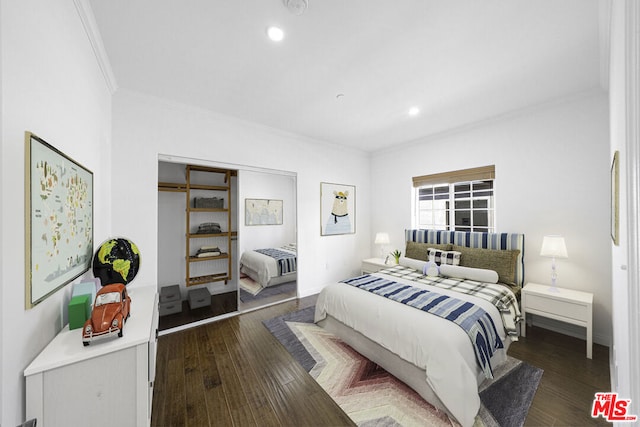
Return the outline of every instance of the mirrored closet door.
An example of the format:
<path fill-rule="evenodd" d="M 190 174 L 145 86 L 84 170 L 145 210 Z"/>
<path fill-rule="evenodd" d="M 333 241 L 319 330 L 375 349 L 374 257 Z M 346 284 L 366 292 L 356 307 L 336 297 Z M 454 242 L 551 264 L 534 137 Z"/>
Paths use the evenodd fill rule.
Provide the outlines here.
<path fill-rule="evenodd" d="M 245 311 L 296 297 L 297 293 L 297 272 L 296 175 L 281 171 L 269 171 L 239 170 L 240 207 L 239 236 L 239 309 Z"/>
<path fill-rule="evenodd" d="M 296 175 L 292 173 L 172 157 L 159 160 L 158 171 L 158 289 L 160 297 L 160 331 L 165 331 L 235 314 L 294 298 L 297 294 L 296 199 Z"/>

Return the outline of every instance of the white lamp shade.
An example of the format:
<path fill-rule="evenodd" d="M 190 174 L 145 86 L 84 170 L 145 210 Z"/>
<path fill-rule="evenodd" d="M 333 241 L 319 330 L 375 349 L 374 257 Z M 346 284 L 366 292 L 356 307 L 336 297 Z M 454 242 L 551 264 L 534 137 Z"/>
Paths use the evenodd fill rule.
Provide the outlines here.
<path fill-rule="evenodd" d="M 542 246 L 540 253 L 541 256 L 559 258 L 568 258 L 564 237 L 556 235 L 550 235 L 548 236 L 544 236 Z"/>
<path fill-rule="evenodd" d="M 390 241 L 388 233 L 382 232 L 377 232 L 375 238 L 375 244 L 381 244 L 385 245 L 390 243 Z"/>

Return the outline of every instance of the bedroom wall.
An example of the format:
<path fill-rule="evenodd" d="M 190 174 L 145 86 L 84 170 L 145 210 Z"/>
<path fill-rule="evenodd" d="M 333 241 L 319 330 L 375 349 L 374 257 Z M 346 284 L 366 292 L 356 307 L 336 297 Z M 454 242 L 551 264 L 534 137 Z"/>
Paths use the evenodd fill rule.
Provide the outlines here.
<path fill-rule="evenodd" d="M 359 272 L 361 254 L 368 254 L 370 237 L 369 206 L 369 158 L 365 153 L 338 147 L 197 109 L 130 92 L 119 90 L 113 98 L 113 168 L 112 219 L 113 233 L 131 238 L 140 248 L 144 262 L 136 282 L 143 284 L 155 284 L 157 280 L 157 172 L 159 155 L 176 156 L 225 163 L 288 171 L 297 173 L 297 212 L 299 259 L 299 295 L 304 296 L 318 292 L 325 283 Z M 323 181 L 355 185 L 357 189 L 356 233 L 351 235 L 320 237 L 319 183 Z"/>
<path fill-rule="evenodd" d="M 253 171 L 239 171 L 240 195 L 238 228 L 240 239 L 240 251 L 251 250 L 270 247 L 279 247 L 289 243 L 296 243 L 296 221 L 295 176 Z M 260 199 L 274 199 L 283 201 L 283 220 L 281 225 L 265 225 L 249 226 L 245 225 L 245 198 Z"/>
<path fill-rule="evenodd" d="M 2 95 L 0 178 L 2 201 L 0 224 L 2 267 L 0 271 L 0 326 L 2 339 L 1 408 L 0 425 L 14 426 L 24 421 L 24 369 L 53 338 L 62 327 L 65 306 L 70 294 L 70 284 L 31 309 L 25 310 L 25 286 L 24 137 L 25 130 L 32 131 L 94 172 L 94 239 L 99 242 L 109 234 L 110 215 L 109 209 L 111 110 L 111 93 L 97 62 L 74 1 L 23 0 L 1 2 L 0 26 Z"/>
<path fill-rule="evenodd" d="M 416 141 L 398 149 L 375 153 L 371 158 L 371 184 L 378 196 L 372 197 L 372 233 L 385 230 L 391 234 L 391 248 L 405 248 L 403 230 L 411 226 L 411 177 L 420 175 L 494 164 L 496 169 L 496 201 L 497 232 L 520 232 L 525 234 L 525 281 L 550 284 L 550 259 L 539 256 L 543 235 L 560 234 L 565 236 L 569 259 L 558 260 L 558 286 L 594 293 L 594 341 L 608 346 L 611 342 L 611 274 L 609 213 L 610 205 L 609 174 L 610 162 L 607 94 L 599 89 L 572 98 L 526 110 L 435 137 Z M 584 329 L 538 319 L 549 328 L 561 328 L 569 333 L 584 337 Z M 370 239 L 372 254 L 377 249 Z"/>

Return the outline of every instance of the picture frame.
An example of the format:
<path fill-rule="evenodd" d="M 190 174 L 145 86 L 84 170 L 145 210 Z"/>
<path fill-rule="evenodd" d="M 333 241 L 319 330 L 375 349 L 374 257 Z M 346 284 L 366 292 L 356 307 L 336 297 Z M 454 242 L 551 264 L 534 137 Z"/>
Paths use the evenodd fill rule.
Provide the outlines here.
<path fill-rule="evenodd" d="M 353 185 L 340 184 L 321 182 L 320 195 L 320 203 L 321 207 L 320 216 L 320 220 L 321 236 L 349 234 L 354 234 L 356 230 L 356 187 Z"/>
<path fill-rule="evenodd" d="M 619 167 L 619 159 L 620 155 L 618 150 L 614 152 L 611 168 L 611 235 L 614 245 L 619 245 L 619 194 L 620 190 L 619 185 Z"/>
<path fill-rule="evenodd" d="M 26 308 L 30 309 L 89 270 L 92 261 L 94 224 L 93 205 L 93 173 L 88 169 L 31 132 L 25 132 L 25 296 Z"/>
<path fill-rule="evenodd" d="M 245 226 L 272 225 L 283 225 L 283 200 L 269 199 L 253 199 L 245 198 Z"/>

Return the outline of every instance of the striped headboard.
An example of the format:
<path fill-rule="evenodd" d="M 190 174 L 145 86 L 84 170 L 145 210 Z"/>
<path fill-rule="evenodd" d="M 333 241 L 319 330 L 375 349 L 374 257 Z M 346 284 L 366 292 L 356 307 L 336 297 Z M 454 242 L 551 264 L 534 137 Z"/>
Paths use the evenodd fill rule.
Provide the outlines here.
<path fill-rule="evenodd" d="M 499 250 L 510 250 L 517 249 L 520 251 L 517 261 L 515 283 L 521 287 L 524 282 L 524 234 L 510 233 L 495 233 L 454 231 L 419 229 L 407 229 L 405 232 L 405 240 L 415 242 L 441 244 L 450 244 L 474 248 L 479 248 Z"/>

